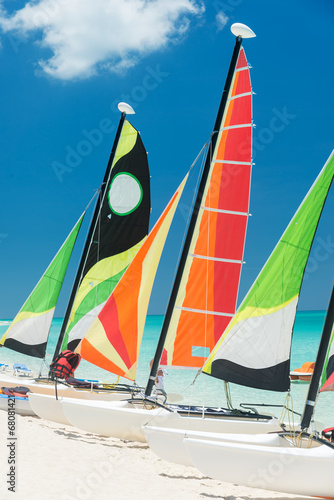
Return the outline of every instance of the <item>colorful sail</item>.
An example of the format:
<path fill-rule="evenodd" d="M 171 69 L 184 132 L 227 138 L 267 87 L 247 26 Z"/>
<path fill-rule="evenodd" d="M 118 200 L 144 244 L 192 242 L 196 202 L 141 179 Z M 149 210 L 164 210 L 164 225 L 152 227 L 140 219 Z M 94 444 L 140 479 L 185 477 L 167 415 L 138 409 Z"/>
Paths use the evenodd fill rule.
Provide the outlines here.
<path fill-rule="evenodd" d="M 58 298 L 73 249 L 84 215 L 84 213 L 78 221 L 67 238 L 36 286 L 2 338 L 0 344 L 18 352 L 42 359 L 45 356 L 47 341 L 51 324 Z"/>
<path fill-rule="evenodd" d="M 333 152 L 314 183 L 259 275 L 240 306 L 235 316 L 217 344 L 203 368 L 203 372 L 218 378 L 245 386 L 276 391 L 285 391 L 289 389 L 290 353 L 292 333 L 302 280 L 313 240 L 326 198 L 332 182 L 334 173 L 334 152 Z"/>
<path fill-rule="evenodd" d="M 330 343 L 322 376 L 321 385 L 321 392 L 330 391 L 334 391 L 334 328 L 333 326 Z"/>
<path fill-rule="evenodd" d="M 168 327 L 165 345 L 168 366 L 190 367 L 197 368 L 201 367 L 235 313 L 244 248 L 245 237 L 249 211 L 249 202 L 252 159 L 252 93 L 249 68 L 243 48 L 238 47 L 231 80 L 225 90 L 227 98 L 223 108 L 221 103 L 213 135 L 215 146 L 209 148 L 209 156 L 204 170 L 206 178 L 205 185 L 200 186 L 196 219 L 192 229 L 191 240 L 186 252 L 183 268 Z M 222 102 L 226 99 L 223 92 Z"/>
<path fill-rule="evenodd" d="M 102 309 L 106 301 L 143 243 L 148 233 L 150 210 L 150 177 L 147 159 L 147 153 L 141 140 L 139 133 L 126 119 L 122 127 L 114 158 L 107 174 L 102 199 L 98 200 L 99 210 L 85 257 L 85 262 L 68 323 L 62 349 L 75 349 L 84 334 Z"/>
<path fill-rule="evenodd" d="M 135 378 L 139 353 L 146 317 L 149 300 L 156 272 L 165 241 L 178 203 L 186 181 L 187 175 L 166 208 L 114 290 L 96 319 L 87 332 L 76 350 L 86 360 L 106 370 L 134 381 Z"/>

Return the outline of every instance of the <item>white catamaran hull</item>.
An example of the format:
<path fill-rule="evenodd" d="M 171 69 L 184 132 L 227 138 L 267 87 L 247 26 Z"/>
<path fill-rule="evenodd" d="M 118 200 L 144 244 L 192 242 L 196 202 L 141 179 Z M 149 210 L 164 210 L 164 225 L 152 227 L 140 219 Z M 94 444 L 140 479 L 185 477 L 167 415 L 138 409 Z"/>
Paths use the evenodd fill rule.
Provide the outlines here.
<path fill-rule="evenodd" d="M 235 432 L 261 433 L 281 430 L 276 419 L 251 421 L 246 419 L 209 417 L 203 419 L 200 413 L 195 416 L 182 416 L 176 411 L 170 411 L 166 408 L 158 407 L 151 403 L 121 401 L 117 402 L 95 401 L 83 401 L 65 398 L 62 401 L 63 410 L 67 420 L 74 426 L 88 432 L 141 442 L 146 442 L 145 432 L 143 426 L 147 425 L 154 426 L 170 427 L 172 430 L 179 429 L 184 433 L 186 428 L 196 431 Z M 182 447 L 182 434 L 175 437 Z"/>
<path fill-rule="evenodd" d="M 72 425 L 65 416 L 63 408 L 63 397 L 61 396 L 56 399 L 55 395 L 50 395 L 34 393 L 29 393 L 29 400 L 31 408 L 37 416 L 45 420 L 59 423 L 70 426 Z M 120 393 L 115 392 L 109 395 L 111 401 L 118 401 L 126 398 L 127 397 L 124 393 L 118 392 Z"/>
<path fill-rule="evenodd" d="M 145 435 L 142 427 L 158 414 L 163 417 L 169 413 L 168 411 L 159 407 L 155 407 L 153 404 L 147 403 L 147 409 L 137 408 L 132 404 L 127 401 L 115 401 L 111 402 L 101 401 L 83 401 L 71 399 L 63 399 L 62 405 L 64 413 L 68 421 L 74 426 L 82 430 L 96 434 L 124 439 L 132 441 L 146 442 Z"/>
<path fill-rule="evenodd" d="M 227 435 L 229 440 L 233 440 L 233 434 L 237 434 L 237 440 L 240 440 L 238 433 L 250 433 L 250 440 L 254 439 L 254 442 L 262 442 L 257 433 L 272 432 L 276 432 L 281 430 L 277 419 L 273 419 L 268 421 L 248 421 L 244 420 L 240 421 L 230 418 L 228 422 L 216 421 L 203 420 L 202 428 L 207 430 L 192 430 L 189 428 L 173 428 L 153 426 L 150 425 L 143 428 L 146 439 L 151 449 L 158 457 L 170 462 L 176 463 L 189 466 L 194 466 L 187 448 L 185 438 L 202 439 L 208 439 L 216 441 L 225 440 Z M 267 441 L 268 437 L 264 434 L 265 438 L 264 441 Z M 216 428 L 216 432 L 213 432 L 213 428 Z"/>
<path fill-rule="evenodd" d="M 0 393 L 0 410 L 4 410 L 4 411 L 8 412 L 8 410 L 13 410 L 17 414 L 25 416 L 35 416 L 35 414 L 31 407 L 28 399 L 23 397 L 11 397 L 11 402 L 14 398 L 16 404 L 11 403 L 8 406 L 8 396 Z"/>
<path fill-rule="evenodd" d="M 186 447 L 193 463 L 202 473 L 220 481 L 235 483 L 241 485 L 286 493 L 332 498 L 334 494 L 333 478 L 334 462 L 334 449 L 322 444 L 313 443 L 311 448 L 297 448 L 280 436 L 255 436 L 258 440 L 258 444 L 247 435 L 231 436 L 226 435 L 224 441 L 202 440 L 190 438 L 185 439 Z"/>

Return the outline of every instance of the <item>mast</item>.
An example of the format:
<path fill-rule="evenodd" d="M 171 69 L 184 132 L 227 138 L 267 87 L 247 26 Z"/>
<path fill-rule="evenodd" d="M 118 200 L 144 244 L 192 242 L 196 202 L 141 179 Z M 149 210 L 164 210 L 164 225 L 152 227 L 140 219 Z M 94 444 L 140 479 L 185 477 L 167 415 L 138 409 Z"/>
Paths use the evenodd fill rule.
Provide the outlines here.
<path fill-rule="evenodd" d="M 74 283 L 63 321 L 60 334 L 58 340 L 55 350 L 53 359 L 54 361 L 61 349 L 61 346 L 66 332 L 67 326 L 75 298 L 81 281 L 82 275 L 92 238 L 96 228 L 101 208 L 111 169 L 124 123 L 127 114 L 133 114 L 135 113 L 131 106 L 125 103 L 119 103 L 118 108 L 121 112 L 121 116 L 116 134 L 109 158 L 104 177 L 101 186 L 99 195 L 96 204 L 95 209 L 87 237 Z"/>
<path fill-rule="evenodd" d="M 235 44 L 221 100 L 211 138 L 205 163 L 194 206 L 182 252 L 164 320 L 160 336 L 155 355 L 153 359 L 151 370 L 145 393 L 147 395 L 151 394 L 158 369 L 166 338 L 174 307 L 190 247 L 200 208 L 202 204 L 203 197 L 210 170 L 211 162 L 211 157 L 210 152 L 214 152 L 216 144 L 218 139 L 219 131 L 226 107 L 227 100 L 229 95 L 234 72 L 236 67 L 242 43 L 242 38 L 252 37 L 256 35 L 247 26 L 237 23 L 230 28 L 232 32 L 236 37 Z"/>
<path fill-rule="evenodd" d="M 302 430 L 308 429 L 314 412 L 316 399 L 318 392 L 320 380 L 331 336 L 334 320 L 334 285 L 333 287 L 329 304 L 323 329 L 322 335 L 318 351 L 313 374 L 310 384 L 303 415 L 301 421 L 301 426 Z"/>

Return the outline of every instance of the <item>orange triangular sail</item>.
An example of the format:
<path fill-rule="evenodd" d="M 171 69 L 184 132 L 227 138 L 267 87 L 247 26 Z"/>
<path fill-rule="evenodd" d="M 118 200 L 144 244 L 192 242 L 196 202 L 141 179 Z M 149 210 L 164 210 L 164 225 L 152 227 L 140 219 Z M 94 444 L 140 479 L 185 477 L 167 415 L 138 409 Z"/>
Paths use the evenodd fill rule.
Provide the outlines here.
<path fill-rule="evenodd" d="M 86 360 L 102 368 L 131 380 L 135 379 L 137 364 L 147 311 L 150 296 L 156 272 L 165 241 L 178 203 L 188 176 L 187 175 L 145 241 L 98 316 L 87 332 L 76 350 Z"/>

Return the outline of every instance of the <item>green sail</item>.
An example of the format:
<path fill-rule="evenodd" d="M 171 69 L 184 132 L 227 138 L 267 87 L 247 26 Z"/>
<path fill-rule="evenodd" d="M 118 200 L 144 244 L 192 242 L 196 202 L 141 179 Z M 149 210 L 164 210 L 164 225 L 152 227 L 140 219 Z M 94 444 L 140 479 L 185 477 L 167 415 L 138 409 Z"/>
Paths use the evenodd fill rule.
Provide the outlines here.
<path fill-rule="evenodd" d="M 216 377 L 242 385 L 268 390 L 285 391 L 289 389 L 290 353 L 292 333 L 302 280 L 312 244 L 325 201 L 334 176 L 334 157 L 332 153 L 262 270 L 237 311 L 234 317 L 213 350 L 203 368 L 203 372 Z"/>
<path fill-rule="evenodd" d="M 6 332 L 1 339 L 0 343 L 6 347 L 11 349 L 34 357 L 43 358 L 45 355 L 48 336 L 54 312 L 75 242 L 85 214 L 82 215 L 63 244 L 36 286 Z"/>

